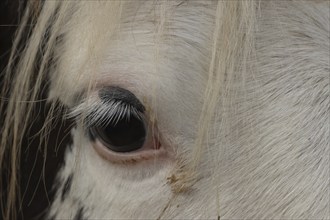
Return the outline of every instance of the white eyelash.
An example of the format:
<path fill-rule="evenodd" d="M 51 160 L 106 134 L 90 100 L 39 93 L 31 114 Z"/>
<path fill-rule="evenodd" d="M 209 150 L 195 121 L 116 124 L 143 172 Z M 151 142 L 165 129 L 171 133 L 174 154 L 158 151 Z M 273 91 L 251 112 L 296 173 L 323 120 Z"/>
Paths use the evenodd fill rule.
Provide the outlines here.
<path fill-rule="evenodd" d="M 73 108 L 67 115 L 68 118 L 80 118 L 83 120 L 84 126 L 88 127 L 95 126 L 105 126 L 109 124 L 116 125 L 121 119 L 125 118 L 128 120 L 133 116 L 142 119 L 144 114 L 139 111 L 133 106 L 121 101 L 117 100 L 113 100 L 105 102 L 98 100 L 86 100 L 79 105 Z"/>

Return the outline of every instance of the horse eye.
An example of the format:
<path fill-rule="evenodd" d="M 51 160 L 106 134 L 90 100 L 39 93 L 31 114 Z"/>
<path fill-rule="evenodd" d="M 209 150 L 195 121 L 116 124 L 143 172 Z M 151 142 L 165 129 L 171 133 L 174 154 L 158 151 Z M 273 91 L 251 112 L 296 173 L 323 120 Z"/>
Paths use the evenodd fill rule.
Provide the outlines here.
<path fill-rule="evenodd" d="M 123 117 L 115 123 L 110 123 L 104 126 L 98 126 L 90 128 L 90 132 L 94 137 L 99 139 L 109 150 L 116 152 L 122 152 L 120 153 L 136 151 L 141 148 L 144 144 L 147 134 L 146 130 L 145 123 L 142 118 L 138 118 L 137 116 L 131 115 L 130 118 Z"/>

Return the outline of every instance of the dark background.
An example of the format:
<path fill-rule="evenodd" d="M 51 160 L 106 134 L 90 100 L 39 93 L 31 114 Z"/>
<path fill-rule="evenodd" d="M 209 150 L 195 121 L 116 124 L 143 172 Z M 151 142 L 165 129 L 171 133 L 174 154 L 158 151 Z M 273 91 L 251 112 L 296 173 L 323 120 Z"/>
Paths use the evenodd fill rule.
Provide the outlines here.
<path fill-rule="evenodd" d="M 19 22 L 19 17 L 21 16 L 25 3 L 24 1 L 16 0 L 3 0 L 1 1 L 0 2 L 0 70 L 3 70 L 4 67 L 7 62 L 15 31 L 16 31 L 17 25 Z"/>
<path fill-rule="evenodd" d="M 47 143 L 47 151 L 44 148 L 38 149 L 39 143 L 39 138 L 30 138 L 37 134 L 42 126 L 48 111 L 48 107 L 44 101 L 41 101 L 36 104 L 35 109 L 36 114 L 30 128 L 26 133 L 24 138 L 22 147 L 21 164 L 19 172 L 20 174 L 20 180 L 19 184 L 21 193 L 24 198 L 20 200 L 22 204 L 21 208 L 17 207 L 18 219 L 37 219 L 44 218 L 50 203 L 53 199 L 55 190 L 54 183 L 55 175 L 63 162 L 63 157 L 66 143 L 70 140 L 70 135 L 65 135 L 70 129 L 71 122 L 65 122 L 60 117 L 58 122 L 50 134 L 49 143 Z M 22 16 L 28 0 L 0 0 L 0 73 L 2 73 L 7 64 L 13 40 L 15 36 L 15 32 Z M 2 74 L 0 74 L 0 91 L 2 87 Z M 0 115 L 0 129 L 2 125 L 3 115 Z M 55 147 L 60 141 L 63 145 Z M 48 94 L 41 94 L 42 99 Z M 4 174 L 2 172 L 1 176 L 3 179 Z M 45 169 L 43 173 L 43 168 Z"/>

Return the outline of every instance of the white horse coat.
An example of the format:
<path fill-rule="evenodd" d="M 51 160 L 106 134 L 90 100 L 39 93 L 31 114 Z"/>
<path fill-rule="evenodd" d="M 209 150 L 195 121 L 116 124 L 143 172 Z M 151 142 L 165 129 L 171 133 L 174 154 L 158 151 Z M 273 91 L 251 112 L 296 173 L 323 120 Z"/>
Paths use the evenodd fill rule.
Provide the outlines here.
<path fill-rule="evenodd" d="M 119 12 L 108 7 L 106 2 L 84 2 L 73 10 L 58 16 L 68 17 L 68 22 L 59 26 L 62 38 L 55 50 L 57 61 L 51 76 L 50 100 L 57 99 L 72 110 L 70 116 L 89 114 L 91 109 L 100 105 L 99 91 L 105 88 L 119 87 L 131 92 L 144 107 L 143 117 L 147 126 L 146 140 L 143 149 L 127 153 L 115 152 L 105 148 L 98 137 L 88 135 L 89 128 L 80 123 L 72 130 L 73 144 L 67 150 L 63 167 L 58 175 L 57 187 L 58 191 L 50 208 L 48 217 L 56 219 L 295 219 L 330 219 L 330 199 L 329 92 L 330 50 L 329 1 L 261 1 L 254 5 L 255 21 L 253 31 L 242 27 L 237 33 L 243 35 L 241 44 L 230 43 L 231 37 L 221 39 L 227 27 L 217 24 L 217 19 L 228 19 L 229 12 L 223 11 L 217 14 L 217 1 L 186 1 L 169 1 L 162 5 L 148 1 L 123 2 Z M 255 52 L 241 55 L 238 62 L 225 68 L 221 79 L 209 75 L 213 45 L 220 45 L 220 53 L 228 53 L 223 49 L 227 44 L 238 52 L 243 44 Z M 254 39 L 250 45 L 245 45 L 244 40 L 253 32 Z M 214 41 L 214 30 L 220 26 L 219 40 Z M 208 130 L 202 140 L 197 137 L 206 126 Z M 215 100 L 212 95 L 218 88 L 221 95 Z M 212 83 L 211 95 L 207 96 L 207 87 Z M 115 22 L 116 26 L 107 24 L 109 19 Z M 201 117 L 207 111 L 211 117 Z M 222 66 L 213 65 L 220 71 Z M 215 111 L 209 111 L 214 104 Z M 218 85 L 211 81 L 224 83 Z M 212 100 L 208 105 L 205 100 Z M 190 170 L 194 175 L 189 176 Z"/>

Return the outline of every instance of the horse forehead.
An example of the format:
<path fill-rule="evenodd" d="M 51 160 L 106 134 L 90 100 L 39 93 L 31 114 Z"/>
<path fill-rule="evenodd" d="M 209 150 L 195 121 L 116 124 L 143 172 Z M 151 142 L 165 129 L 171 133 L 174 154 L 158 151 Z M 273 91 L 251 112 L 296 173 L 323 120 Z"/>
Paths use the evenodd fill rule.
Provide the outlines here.
<path fill-rule="evenodd" d="M 65 33 L 63 46 L 58 50 L 59 55 L 58 68 L 52 79 L 52 88 L 50 97 L 60 98 L 64 103 L 69 104 L 73 99 L 73 95 L 87 87 L 91 80 L 95 80 L 101 86 L 110 84 L 125 87 L 142 94 L 148 94 L 151 85 L 156 85 L 165 96 L 171 95 L 172 87 L 201 92 L 206 82 L 211 46 L 211 38 L 214 25 L 214 2 L 192 1 L 188 3 L 180 4 L 181 1 L 170 1 L 169 5 L 158 7 L 143 1 L 123 4 L 121 18 L 112 22 L 97 22 L 107 18 L 107 10 L 100 5 L 97 9 L 105 13 L 98 13 L 82 10 L 83 16 L 76 16 L 68 25 L 70 30 Z M 56 91 L 56 84 L 66 88 L 65 94 L 60 91 Z M 184 88 L 175 84 L 185 82 Z M 118 27 L 113 31 L 107 31 L 114 26 Z M 165 13 L 161 14 L 162 7 L 165 7 Z M 166 25 L 161 22 L 166 19 Z M 75 82 L 75 87 L 69 82 Z M 193 96 L 200 95 L 190 94 Z M 88 22 L 90 20 L 96 22 Z"/>

